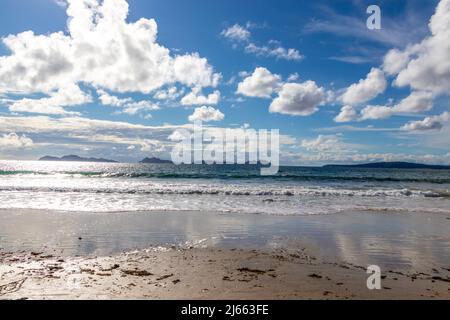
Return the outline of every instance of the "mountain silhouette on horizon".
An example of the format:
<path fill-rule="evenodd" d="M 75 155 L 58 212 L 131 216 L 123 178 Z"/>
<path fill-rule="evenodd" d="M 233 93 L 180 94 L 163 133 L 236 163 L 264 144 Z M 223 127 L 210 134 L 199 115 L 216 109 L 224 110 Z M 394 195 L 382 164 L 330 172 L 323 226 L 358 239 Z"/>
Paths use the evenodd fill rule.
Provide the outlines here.
<path fill-rule="evenodd" d="M 324 168 L 368 168 L 397 169 L 431 169 L 450 170 L 450 166 L 438 165 L 432 165 L 416 163 L 404 162 L 379 162 L 375 163 L 360 164 L 350 165 L 325 165 Z"/>

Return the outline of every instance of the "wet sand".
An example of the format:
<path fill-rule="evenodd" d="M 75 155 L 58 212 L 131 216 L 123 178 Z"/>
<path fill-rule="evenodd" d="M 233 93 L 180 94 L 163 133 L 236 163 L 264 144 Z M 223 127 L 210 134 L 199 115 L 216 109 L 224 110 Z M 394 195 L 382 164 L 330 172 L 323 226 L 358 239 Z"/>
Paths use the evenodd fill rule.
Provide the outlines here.
<path fill-rule="evenodd" d="M 429 274 L 421 273 L 405 273 L 387 270 L 383 273 L 382 290 L 369 291 L 366 286 L 366 267 L 352 264 L 320 261 L 315 257 L 305 253 L 306 249 L 295 251 L 276 250 L 278 252 L 266 252 L 257 250 L 227 249 L 194 249 L 176 250 L 172 249 L 164 252 L 144 251 L 99 258 L 91 257 L 65 258 L 37 253 L 1 253 L 0 299 L 450 299 L 450 270 L 441 268 Z"/>
<path fill-rule="evenodd" d="M 414 214 L 381 214 L 359 213 L 323 216 L 283 217 L 255 215 L 226 215 L 199 213 L 152 213 L 105 215 L 18 211 L 0 211 L 0 299 L 450 299 L 450 219 L 444 215 Z M 380 265 L 382 272 L 382 290 L 367 290 L 367 267 L 373 264 Z"/>

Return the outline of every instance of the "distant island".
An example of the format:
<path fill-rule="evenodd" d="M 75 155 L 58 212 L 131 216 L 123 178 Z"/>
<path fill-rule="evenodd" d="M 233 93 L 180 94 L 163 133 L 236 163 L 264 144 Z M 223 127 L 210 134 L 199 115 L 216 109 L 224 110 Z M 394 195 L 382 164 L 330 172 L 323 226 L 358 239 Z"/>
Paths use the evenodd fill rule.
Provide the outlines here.
<path fill-rule="evenodd" d="M 327 165 L 323 168 L 366 168 L 395 169 L 429 169 L 446 170 L 450 170 L 450 166 L 432 165 L 404 162 L 376 162 L 378 163 L 373 163 L 353 165 Z"/>
<path fill-rule="evenodd" d="M 173 164 L 173 162 L 168 160 L 164 160 L 157 158 L 154 157 L 150 158 L 146 158 L 139 162 L 139 163 L 144 164 Z"/>
<path fill-rule="evenodd" d="M 119 163 L 116 161 L 107 159 L 99 158 L 85 158 L 75 155 L 65 155 L 67 156 L 60 157 L 46 156 L 39 159 L 39 161 L 43 161 L 64 162 L 88 162 L 107 163 Z"/>

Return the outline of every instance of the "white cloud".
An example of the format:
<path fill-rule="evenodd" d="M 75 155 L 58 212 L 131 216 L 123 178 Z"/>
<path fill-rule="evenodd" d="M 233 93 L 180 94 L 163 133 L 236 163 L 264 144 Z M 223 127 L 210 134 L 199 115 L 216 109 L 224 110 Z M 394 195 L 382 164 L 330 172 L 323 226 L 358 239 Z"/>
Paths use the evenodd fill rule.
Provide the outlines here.
<path fill-rule="evenodd" d="M 175 80 L 183 84 L 190 86 L 209 87 L 216 87 L 219 83 L 222 78 L 222 75 L 214 72 L 212 67 L 208 63 L 207 58 L 201 58 L 198 53 L 188 55 L 178 56 L 174 59 L 173 65 Z"/>
<path fill-rule="evenodd" d="M 123 113 L 130 115 L 135 115 L 144 111 L 153 111 L 160 110 L 160 107 L 156 104 L 150 101 L 143 100 L 141 101 L 135 101 L 130 98 L 126 98 L 122 99 L 115 96 L 110 95 L 102 90 L 98 90 L 99 99 L 103 105 L 118 107 L 123 107 L 123 109 L 117 112 L 118 114 Z M 146 117 L 151 117 L 148 113 Z"/>
<path fill-rule="evenodd" d="M 443 155 L 423 154 L 387 153 L 367 152 L 367 146 L 346 142 L 341 134 L 335 134 L 333 135 L 320 135 L 316 138 L 302 140 L 301 145 L 306 151 L 300 153 L 297 157 L 304 162 L 316 165 L 320 163 L 324 164 L 337 163 L 354 163 L 375 162 L 384 161 L 388 162 L 397 161 L 405 161 L 437 164 L 450 163 L 450 154 Z"/>
<path fill-rule="evenodd" d="M 307 81 L 303 83 L 287 83 L 282 86 L 277 98 L 275 98 L 271 104 L 269 109 L 271 113 L 278 113 L 299 116 L 307 116 L 315 113 L 318 109 L 318 107 L 326 102 L 326 97 L 325 90 L 317 85 L 314 81 Z"/>
<path fill-rule="evenodd" d="M 390 117 L 394 114 L 393 108 L 384 106 L 370 106 L 372 105 L 365 107 L 361 112 L 361 119 L 359 120 L 381 119 L 385 119 Z"/>
<path fill-rule="evenodd" d="M 273 57 L 278 59 L 298 61 L 304 58 L 297 49 L 289 48 L 289 49 L 279 46 L 259 46 L 253 43 L 249 43 L 245 48 L 246 53 L 252 53 L 258 56 Z"/>
<path fill-rule="evenodd" d="M 76 106 L 86 104 L 92 102 L 92 97 L 88 94 L 84 93 L 77 85 L 70 85 L 59 88 L 57 91 L 50 92 L 46 98 L 34 99 L 25 98 L 11 102 L 8 109 L 12 112 L 23 113 L 29 113 L 50 114 L 57 115 L 78 114 L 75 112 L 69 112 L 62 107 L 71 106 Z"/>
<path fill-rule="evenodd" d="M 385 106 L 368 106 L 361 110 L 361 116 L 359 120 L 366 120 L 373 119 L 371 120 L 385 119 L 397 114 L 403 114 L 418 113 L 428 111 L 433 108 L 433 94 L 429 92 L 412 92 L 409 96 L 405 98 L 397 104 L 391 107 Z"/>
<path fill-rule="evenodd" d="M 179 92 L 176 86 L 173 86 L 165 90 L 159 90 L 154 94 L 154 98 L 158 100 L 174 100 L 181 96 L 183 93 L 184 95 L 184 90 L 180 90 Z"/>
<path fill-rule="evenodd" d="M 141 101 L 137 102 L 127 103 L 123 111 L 123 112 L 130 115 L 134 115 L 140 112 L 145 111 L 153 111 L 160 110 L 160 107 L 156 104 L 150 101 Z"/>
<path fill-rule="evenodd" d="M 383 66 L 383 70 L 389 75 L 391 75 L 398 74 L 402 69 L 406 67 L 409 62 L 410 57 L 407 51 L 404 52 L 397 49 L 393 49 L 388 52 L 384 58 Z"/>
<path fill-rule="evenodd" d="M 361 55 L 362 56 L 356 56 L 348 55 L 346 56 L 332 56 L 327 59 L 331 60 L 338 61 L 351 64 L 365 64 L 370 63 L 373 61 L 373 57 L 369 56 L 365 56 Z"/>
<path fill-rule="evenodd" d="M 153 141 L 146 141 L 148 140 L 141 142 L 141 152 L 154 152 L 158 153 L 167 151 L 166 150 L 165 147 L 162 143 Z"/>
<path fill-rule="evenodd" d="M 262 67 L 259 67 L 254 70 L 253 74 L 247 77 L 240 83 L 239 82 L 237 93 L 245 96 L 252 97 L 266 98 L 270 98 L 273 93 L 280 87 L 281 81 L 281 76 L 273 74 L 267 69 Z"/>
<path fill-rule="evenodd" d="M 244 78 L 249 76 L 250 74 L 250 72 L 245 71 L 241 71 L 238 73 L 241 78 Z"/>
<path fill-rule="evenodd" d="M 246 28 L 238 24 L 233 25 L 233 26 L 226 29 L 222 31 L 221 35 L 229 39 L 237 41 L 248 41 L 251 36 L 251 32 Z"/>
<path fill-rule="evenodd" d="M 219 121 L 223 120 L 225 116 L 224 115 L 220 110 L 215 109 L 212 107 L 203 106 L 195 109 L 194 113 L 190 116 L 189 117 L 189 121 L 193 122 L 196 121 L 210 122 L 213 121 Z"/>
<path fill-rule="evenodd" d="M 104 105 L 109 106 L 120 107 L 124 105 L 133 101 L 131 98 L 126 98 L 122 99 L 117 97 L 118 96 L 113 96 L 107 93 L 106 91 L 102 90 L 98 90 L 97 92 L 99 96 L 99 99 L 103 106 Z"/>
<path fill-rule="evenodd" d="M 271 98 L 274 93 L 278 93 L 278 95 L 272 102 L 269 108 L 270 113 L 278 113 L 299 116 L 305 116 L 310 115 L 316 112 L 320 106 L 327 102 L 328 96 L 324 89 L 320 87 L 313 81 L 308 81 L 300 83 L 283 82 L 280 76 L 272 73 L 267 69 L 259 66 L 252 74 L 247 76 L 243 81 L 239 83 L 237 93 L 250 97 Z M 298 74 L 290 75 L 290 80 L 298 79 Z"/>
<path fill-rule="evenodd" d="M 429 24 L 430 35 L 425 38 L 419 43 L 408 45 L 404 50 L 392 49 L 385 55 L 382 68 L 386 74 L 395 76 L 394 85 L 401 87 L 409 86 L 412 90 L 409 96 L 393 106 L 368 106 L 362 110 L 360 120 L 375 119 L 384 119 L 397 114 L 423 113 L 432 109 L 434 99 L 440 95 L 447 95 L 450 90 L 450 65 L 449 61 L 450 55 L 450 0 L 441 0 Z M 352 85 L 343 96 L 342 100 L 346 103 L 353 105 L 368 101 L 384 91 L 386 81 L 382 71 L 373 68 L 368 77 L 357 84 Z M 422 121 L 410 122 L 409 127 L 437 128 L 440 122 L 434 117 L 430 117 Z"/>
<path fill-rule="evenodd" d="M 301 146 L 309 151 L 318 152 L 327 152 L 334 151 L 338 149 L 339 149 L 340 141 L 340 136 L 338 135 L 319 135 L 317 138 L 309 140 L 306 139 L 301 141 Z"/>
<path fill-rule="evenodd" d="M 286 48 L 281 45 L 279 41 L 274 40 L 270 40 L 267 44 L 263 45 L 259 45 L 252 41 L 251 38 L 252 34 L 248 29 L 253 25 L 249 22 L 246 27 L 236 24 L 222 31 L 221 35 L 226 38 L 233 41 L 233 48 L 237 48 L 242 47 L 245 51 L 247 53 L 253 54 L 257 56 L 270 57 L 291 61 L 299 61 L 305 57 L 296 49 L 292 48 Z"/>
<path fill-rule="evenodd" d="M 289 82 L 293 82 L 297 81 L 300 77 L 298 73 L 292 73 L 294 74 L 290 74 L 288 77 L 287 81 Z"/>
<path fill-rule="evenodd" d="M 10 134 L 6 134 L 0 135 L 0 149 L 18 149 L 25 148 L 33 146 L 33 140 L 24 135 L 20 136 L 15 133 L 8 133 Z"/>
<path fill-rule="evenodd" d="M 168 138 L 169 141 L 175 142 L 184 141 L 182 140 L 186 137 L 178 130 L 175 130 Z"/>
<path fill-rule="evenodd" d="M 131 158 L 136 157 L 138 159 L 143 156 L 137 151 L 132 153 L 126 152 L 121 155 L 117 154 L 111 155 L 110 152 L 114 146 L 125 150 L 131 145 L 139 147 L 140 149 L 154 148 L 151 150 L 160 150 L 164 147 L 167 153 L 171 150 L 172 143 L 167 141 L 167 137 L 175 130 L 179 129 L 190 128 L 190 125 L 178 125 L 148 126 L 116 121 L 97 120 L 78 117 L 72 117 L 52 118 L 45 116 L 30 116 L 26 117 L 0 117 L 0 127 L 3 132 L 17 132 L 24 133 L 29 137 L 39 137 L 40 141 L 39 145 L 35 144 L 32 151 L 23 151 L 23 155 L 27 154 L 36 156 L 42 156 L 41 152 L 49 153 L 47 152 L 66 154 L 90 148 L 103 156 Z M 35 148 L 41 145 L 46 149 Z"/>
<path fill-rule="evenodd" d="M 402 127 L 402 130 L 409 131 L 420 131 L 435 130 L 439 130 L 443 128 L 443 122 L 447 122 L 450 121 L 450 113 L 448 112 L 444 112 L 444 113 L 438 116 L 434 116 L 428 117 L 421 121 L 412 121 L 408 123 Z"/>
<path fill-rule="evenodd" d="M 128 92 L 149 93 L 166 85 L 178 82 L 186 86 L 216 87 L 222 76 L 215 72 L 206 59 L 201 57 L 196 53 L 172 56 L 169 49 L 157 43 L 157 25 L 155 21 L 143 18 L 135 22 L 127 23 L 128 3 L 124 0 L 68 0 L 67 12 L 68 18 L 68 33 L 59 32 L 46 35 L 36 35 L 31 31 L 9 36 L 2 40 L 11 53 L 10 55 L 0 57 L 0 88 L 7 93 L 19 92 L 24 94 L 35 93 L 48 94 L 70 85 L 81 83 L 100 89 L 123 93 Z"/>
<path fill-rule="evenodd" d="M 217 105 L 220 101 L 220 99 L 221 95 L 219 91 L 215 91 L 207 96 L 204 96 L 201 91 L 201 88 L 196 87 L 198 88 L 193 88 L 191 92 L 181 99 L 181 104 L 185 106 L 198 105 Z"/>
<path fill-rule="evenodd" d="M 89 156 L 96 156 L 107 157 L 119 160 L 128 161 L 141 160 L 144 155 L 142 150 L 148 150 L 154 153 L 158 152 L 160 157 L 169 157 L 174 145 L 186 130 L 192 133 L 192 124 L 172 125 L 168 124 L 157 126 L 141 125 L 117 121 L 97 120 L 78 117 L 65 117 L 53 118 L 45 116 L 28 116 L 20 117 L 12 116 L 4 117 L 0 116 L 0 128 L 4 133 L 15 132 L 25 134 L 30 138 L 39 137 L 39 144 L 35 144 L 32 149 L 21 151 L 21 155 L 30 158 L 36 158 L 46 154 L 69 154 L 90 148 Z M 209 125 L 203 128 L 215 136 L 219 136 L 227 129 L 232 130 L 233 134 L 238 135 L 244 133 L 242 128 L 228 128 Z M 295 141 L 291 136 L 280 135 L 280 145 L 290 145 Z M 178 139 L 171 135 L 178 130 Z M 133 152 L 128 149 L 131 145 L 136 147 Z M 111 152 L 115 146 L 118 152 Z M 46 149 L 37 148 L 41 146 Z"/>
<path fill-rule="evenodd" d="M 150 134 L 157 130 L 172 130 L 180 126 L 164 126 L 154 127 L 114 121 L 99 120 L 76 117 L 51 118 L 46 116 L 30 116 L 28 117 L 0 117 L 0 128 L 5 131 L 10 132 L 42 133 L 49 134 L 54 134 L 60 136 L 64 136 L 69 132 L 73 132 L 92 135 L 92 134 L 105 131 L 110 132 L 127 131 L 135 133 L 133 134 L 145 132 Z"/>
<path fill-rule="evenodd" d="M 418 113 L 431 110 L 433 106 L 433 101 L 434 97 L 431 92 L 418 91 L 416 92 L 412 92 L 409 96 L 404 99 L 398 104 L 394 106 L 394 112 L 399 113 Z"/>
<path fill-rule="evenodd" d="M 450 159 L 449 154 L 443 155 L 424 154 L 386 153 L 364 153 L 352 152 L 344 153 L 322 152 L 312 154 L 300 154 L 299 159 L 316 165 L 319 163 L 325 164 L 334 163 L 356 163 L 379 162 L 381 161 L 386 162 L 402 161 L 426 163 L 433 164 L 446 164 L 450 163 Z"/>
<path fill-rule="evenodd" d="M 342 108 L 338 116 L 336 116 L 334 120 L 339 123 L 345 122 L 349 122 L 355 120 L 357 117 L 357 113 L 355 109 L 351 106 L 347 106 L 349 105 L 342 107 Z"/>
<path fill-rule="evenodd" d="M 64 0 L 54 0 L 54 1 L 58 6 L 62 8 L 66 8 L 67 6 L 67 2 Z"/>
<path fill-rule="evenodd" d="M 394 50 L 390 51 L 385 57 L 384 66 L 385 70 L 392 74 L 397 74 L 394 84 L 401 87 L 408 86 L 417 91 L 430 91 L 437 95 L 450 93 L 450 65 L 449 61 L 450 53 L 450 0 L 441 0 L 438 5 L 435 13 L 431 19 L 429 27 L 431 34 L 420 43 L 407 47 L 404 51 Z"/>
<path fill-rule="evenodd" d="M 306 150 L 306 151 L 300 153 L 299 158 L 304 161 L 311 162 L 316 164 L 321 163 L 327 164 L 337 162 L 353 162 L 364 161 L 363 158 L 367 161 L 371 156 L 360 152 L 367 148 L 366 146 L 347 142 L 344 138 L 343 135 L 338 133 L 339 134 L 327 135 L 320 135 L 316 138 L 302 140 L 300 146 Z"/>
<path fill-rule="evenodd" d="M 350 105 L 357 105 L 369 101 L 373 99 L 380 94 L 384 92 L 387 86 L 387 82 L 385 78 L 384 74 L 381 70 L 376 68 L 372 68 L 370 72 L 365 79 L 361 79 L 358 83 L 352 85 L 347 89 L 342 98 L 344 103 Z"/>

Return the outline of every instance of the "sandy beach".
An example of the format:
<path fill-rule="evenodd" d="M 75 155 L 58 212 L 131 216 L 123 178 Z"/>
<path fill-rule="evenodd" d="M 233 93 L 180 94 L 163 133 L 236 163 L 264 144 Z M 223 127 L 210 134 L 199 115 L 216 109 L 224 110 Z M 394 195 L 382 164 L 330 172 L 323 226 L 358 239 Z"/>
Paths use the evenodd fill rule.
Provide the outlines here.
<path fill-rule="evenodd" d="M 36 212 L 2 211 L 0 215 L 3 222 L 0 231 L 3 247 L 0 252 L 0 299 L 245 299 L 450 299 L 450 276 L 448 227 L 450 220 L 446 215 L 376 214 L 364 213 L 343 215 L 300 217 L 241 216 L 238 221 L 231 215 L 219 215 L 199 213 L 153 213 L 106 215 L 77 215 L 59 212 L 59 222 L 67 228 L 52 233 L 55 212 Z M 367 290 L 367 267 L 371 264 L 379 264 L 382 270 L 382 290 Z M 152 225 L 181 242 L 170 245 L 166 237 L 152 233 Z M 24 220 L 24 214 L 28 222 L 28 229 L 24 227 L 8 234 L 7 227 Z M 136 242 L 125 242 L 121 245 L 114 245 L 115 239 L 123 239 L 124 233 L 130 238 L 137 238 Z M 243 227 L 247 236 L 230 237 Z M 182 226 L 190 225 L 189 230 L 178 228 L 177 221 Z M 244 228 L 248 222 L 254 229 Z M 98 224 L 91 224 L 89 219 L 94 219 Z M 214 228 L 211 221 L 217 221 Z M 66 230 L 77 230 L 71 233 Z"/>
<path fill-rule="evenodd" d="M 431 273 L 409 273 L 387 270 L 383 273 L 382 290 L 368 290 L 366 286 L 366 267 L 353 264 L 321 261 L 301 249 L 294 252 L 283 251 L 269 252 L 255 250 L 187 249 L 161 252 L 143 251 L 107 257 L 65 258 L 37 253 L 1 253 L 0 299 L 246 299 L 424 299 L 450 299 L 450 269 L 436 269 Z"/>

